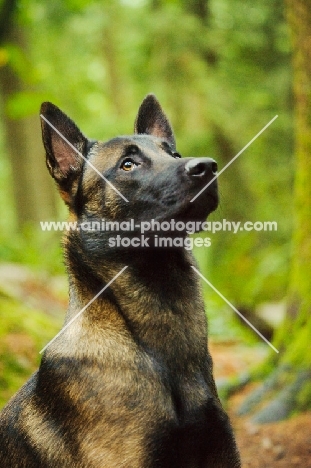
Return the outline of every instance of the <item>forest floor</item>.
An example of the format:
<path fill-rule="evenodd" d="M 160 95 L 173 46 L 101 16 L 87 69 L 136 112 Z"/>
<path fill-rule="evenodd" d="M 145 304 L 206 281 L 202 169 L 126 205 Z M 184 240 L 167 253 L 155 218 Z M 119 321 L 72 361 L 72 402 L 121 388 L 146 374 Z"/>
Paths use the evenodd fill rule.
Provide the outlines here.
<path fill-rule="evenodd" d="M 254 389 L 255 384 L 250 384 L 230 399 L 228 409 L 241 455 L 243 468 L 311 468 L 311 412 L 294 416 L 288 420 L 260 425 L 252 423 L 251 416 L 241 417 L 236 415 L 237 410 L 245 397 Z M 215 377 L 219 380 L 233 376 L 243 372 L 250 367 L 250 358 L 254 364 L 262 359 L 262 351 L 252 347 L 251 351 L 246 347 L 233 343 L 216 343 L 212 341 L 210 347 L 213 358 Z"/>

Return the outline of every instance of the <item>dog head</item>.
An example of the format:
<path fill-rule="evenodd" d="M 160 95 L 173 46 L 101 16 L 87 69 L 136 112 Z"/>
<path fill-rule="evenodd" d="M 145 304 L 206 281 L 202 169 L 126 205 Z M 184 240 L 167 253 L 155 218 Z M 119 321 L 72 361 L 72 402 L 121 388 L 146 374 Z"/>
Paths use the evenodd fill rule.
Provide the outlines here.
<path fill-rule="evenodd" d="M 61 195 L 72 214 L 80 221 L 95 219 L 105 219 L 119 221 L 134 219 L 138 222 L 145 220 L 197 220 L 202 221 L 217 207 L 218 199 L 216 175 L 217 167 L 216 162 L 209 158 L 181 158 L 177 151 L 172 127 L 154 95 L 148 95 L 141 104 L 136 118 L 134 135 L 117 137 L 107 142 L 89 140 L 84 136 L 73 121 L 52 103 L 43 103 L 41 109 L 43 142 L 45 147 L 47 167 L 58 185 Z M 202 192 L 192 203 L 193 197 Z"/>

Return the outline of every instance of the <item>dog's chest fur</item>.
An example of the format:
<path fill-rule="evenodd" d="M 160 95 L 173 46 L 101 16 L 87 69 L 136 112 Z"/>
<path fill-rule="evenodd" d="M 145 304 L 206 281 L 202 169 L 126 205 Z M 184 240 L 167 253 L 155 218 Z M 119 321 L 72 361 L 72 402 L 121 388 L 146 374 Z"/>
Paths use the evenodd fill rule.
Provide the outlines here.
<path fill-rule="evenodd" d="M 202 443 L 202 436 L 210 424 L 205 414 L 214 406 L 211 382 L 206 381 L 210 365 L 207 354 L 206 323 L 202 303 L 195 278 L 188 272 L 185 278 L 180 274 L 178 285 L 166 275 L 159 279 L 155 273 L 141 277 L 129 266 L 129 271 L 112 285 L 110 295 L 94 305 L 65 332 L 58 357 L 56 346 L 50 356 L 47 351 L 47 364 L 43 363 L 39 372 L 38 394 L 41 398 L 41 378 L 43 389 L 45 382 L 56 381 L 54 401 L 66 401 L 66 396 L 72 395 L 68 401 L 72 424 L 79 427 L 77 445 L 82 454 L 92 454 L 97 463 L 111 457 L 120 461 L 124 458 L 124 466 L 148 466 L 174 467 L 176 452 L 181 453 L 185 463 L 185 457 L 195 457 Z M 121 455 L 120 446 L 116 441 L 125 439 L 132 451 Z M 61 410 L 60 424 L 63 425 L 63 411 L 55 406 L 55 420 L 57 425 L 58 414 Z M 127 275 L 131 275 L 132 281 L 130 291 L 123 286 L 128 283 Z M 136 456 L 130 465 L 126 461 L 134 452 Z M 64 348 L 67 338 L 70 345 L 64 354 Z M 189 288 L 194 292 L 193 299 L 189 299 Z M 137 461 L 137 453 L 141 453 L 141 460 Z M 44 405 L 45 396 L 43 391 L 42 400 Z M 67 432 L 68 428 L 63 426 L 63 432 Z M 167 454 L 174 453 L 174 459 Z"/>

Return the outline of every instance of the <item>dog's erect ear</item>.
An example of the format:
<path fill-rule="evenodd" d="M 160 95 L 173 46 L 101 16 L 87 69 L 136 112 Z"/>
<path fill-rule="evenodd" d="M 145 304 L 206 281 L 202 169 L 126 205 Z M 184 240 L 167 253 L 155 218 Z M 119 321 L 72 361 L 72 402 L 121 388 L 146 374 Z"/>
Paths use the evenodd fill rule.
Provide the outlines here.
<path fill-rule="evenodd" d="M 80 131 L 73 121 L 68 117 L 56 106 L 48 102 L 41 104 L 41 116 L 42 136 L 46 154 L 46 160 L 47 166 L 53 178 L 61 185 L 70 180 L 74 179 L 80 172 L 83 164 L 83 159 L 78 152 L 85 156 L 87 150 L 88 140 Z"/>
<path fill-rule="evenodd" d="M 152 135 L 157 137 L 166 139 L 171 146 L 174 151 L 175 149 L 175 140 L 172 128 L 157 99 L 153 94 L 148 94 L 143 101 L 139 109 L 138 114 L 136 118 L 135 125 L 134 129 L 136 134 L 145 134 Z"/>

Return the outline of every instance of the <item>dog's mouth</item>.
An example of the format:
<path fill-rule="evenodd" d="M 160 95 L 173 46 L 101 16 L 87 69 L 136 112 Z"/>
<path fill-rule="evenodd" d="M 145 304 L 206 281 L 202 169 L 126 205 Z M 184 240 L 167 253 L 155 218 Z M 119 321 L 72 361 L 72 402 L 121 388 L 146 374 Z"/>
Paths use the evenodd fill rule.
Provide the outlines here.
<path fill-rule="evenodd" d="M 144 219 L 141 223 L 151 226 L 148 235 L 163 235 L 173 237 L 186 237 L 190 232 L 193 233 L 202 231 L 202 225 L 211 212 L 216 210 L 218 203 L 218 195 L 217 190 L 211 190 L 202 196 L 201 200 L 197 199 L 192 202 L 191 201 L 194 195 L 186 197 L 180 202 L 176 202 L 168 207 L 168 204 L 163 205 L 162 213 L 152 217 L 148 216 L 148 219 Z"/>
<path fill-rule="evenodd" d="M 191 232 L 199 232 L 202 230 L 201 225 L 211 213 L 217 209 L 219 201 L 217 186 L 217 182 L 213 182 L 213 185 L 197 196 L 200 189 L 194 192 L 193 190 L 189 191 L 188 190 L 181 194 L 179 189 L 174 192 L 168 193 L 158 201 L 157 209 L 152 210 L 147 208 L 144 216 L 137 219 L 139 225 L 144 222 L 147 224 L 154 222 L 157 227 L 156 234 L 164 234 L 173 236 L 186 236 L 189 232 L 188 226 L 192 223 L 195 228 L 191 227 Z M 172 230 L 168 226 L 173 226 Z"/>
<path fill-rule="evenodd" d="M 174 203 L 166 203 L 164 208 L 166 213 L 165 219 L 169 218 L 186 222 L 187 221 L 199 221 L 203 222 L 211 213 L 217 209 L 219 202 L 219 197 L 217 187 L 217 183 L 215 181 L 213 186 L 208 188 L 200 194 L 188 194 L 181 200 Z"/>
<path fill-rule="evenodd" d="M 187 218 L 195 217 L 198 221 L 202 221 L 206 219 L 208 215 L 217 209 L 219 201 L 219 198 L 217 190 L 211 190 L 203 195 L 189 201 L 183 215 Z"/>

